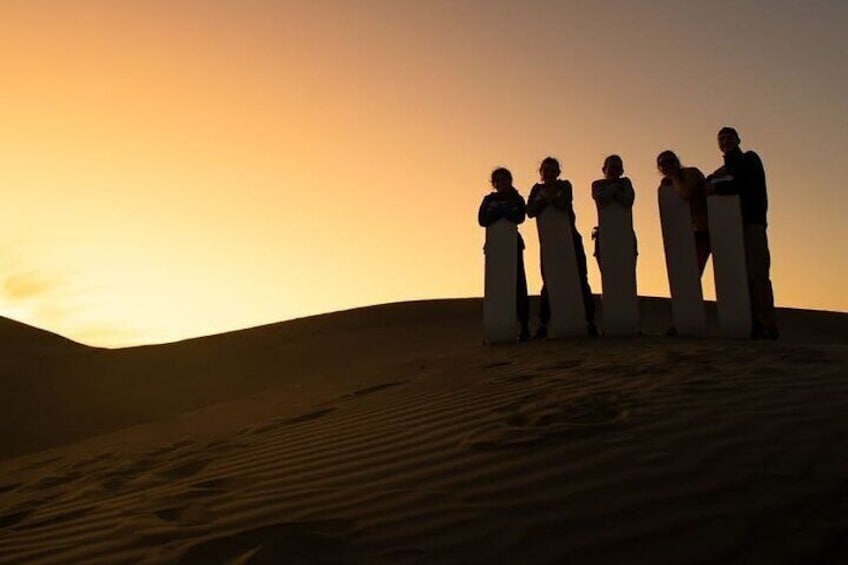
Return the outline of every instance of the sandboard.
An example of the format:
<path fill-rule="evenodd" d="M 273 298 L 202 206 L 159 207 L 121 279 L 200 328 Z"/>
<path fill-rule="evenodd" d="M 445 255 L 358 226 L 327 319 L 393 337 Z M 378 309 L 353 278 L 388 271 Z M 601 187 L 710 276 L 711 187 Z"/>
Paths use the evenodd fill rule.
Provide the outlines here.
<path fill-rule="evenodd" d="M 518 234 L 517 225 L 503 218 L 486 227 L 486 237 L 484 249 L 485 259 L 483 315 L 485 343 L 489 344 L 516 341 L 516 331 L 517 317 L 516 308 L 518 248 Z"/>
<path fill-rule="evenodd" d="M 545 280 L 550 303 L 551 317 L 548 327 L 548 336 L 554 338 L 582 335 L 587 335 L 587 325 L 578 271 L 570 218 L 567 212 L 555 208 L 549 204 L 536 218 Z"/>
<path fill-rule="evenodd" d="M 750 336 L 751 328 L 750 302 L 745 255 L 744 238 L 739 195 L 711 195 L 707 199 L 709 227 L 713 261 L 719 328 L 721 335 L 729 337 L 746 338 Z"/>
<path fill-rule="evenodd" d="M 659 188 L 659 204 L 666 264 L 671 297 L 673 322 L 678 335 L 697 336 L 704 335 L 706 330 L 703 294 L 697 260 L 689 203 L 679 196 L 670 185 L 664 185 Z"/>
<path fill-rule="evenodd" d="M 610 202 L 605 206 L 598 209 L 600 261 L 602 278 L 603 306 L 603 330 L 606 335 L 636 335 L 639 330 L 639 313 L 636 280 L 636 254 L 634 238 L 631 207 L 626 207 L 616 202 Z"/>

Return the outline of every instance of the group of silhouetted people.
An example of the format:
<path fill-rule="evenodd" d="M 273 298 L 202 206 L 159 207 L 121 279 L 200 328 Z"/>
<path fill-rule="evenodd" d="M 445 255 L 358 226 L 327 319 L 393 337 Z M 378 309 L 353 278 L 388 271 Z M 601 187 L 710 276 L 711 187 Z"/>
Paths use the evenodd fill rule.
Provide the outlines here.
<path fill-rule="evenodd" d="M 657 156 L 657 167 L 662 176 L 661 186 L 669 185 L 689 204 L 698 268 L 702 274 L 711 252 L 706 197 L 713 194 L 738 195 L 742 214 L 744 250 L 752 319 L 751 337 L 755 339 L 776 339 L 779 335 L 775 318 L 773 293 L 770 278 L 770 256 L 767 237 L 767 193 L 764 169 L 759 156 L 753 151 L 742 152 L 738 132 L 732 127 L 722 127 L 718 134 L 718 143 L 725 163 L 707 177 L 696 167 L 684 167 L 674 151 L 666 150 Z M 479 225 L 486 227 L 502 218 L 519 225 L 528 217 L 535 218 L 549 205 L 568 213 L 586 316 L 587 333 L 594 336 L 599 334 L 595 323 L 595 307 L 587 275 L 587 261 L 582 239 L 575 225 L 572 184 L 567 180 L 560 179 L 561 169 L 559 160 L 547 156 L 541 163 L 539 170 L 541 181 L 533 186 L 526 203 L 514 186 L 511 172 L 505 168 L 496 168 L 491 175 L 491 182 L 495 190 L 484 197 L 478 212 Z M 611 155 L 605 159 L 602 169 L 604 178 L 592 182 L 592 196 L 599 209 L 612 203 L 631 208 L 636 194 L 629 179 L 624 176 L 623 160 L 617 155 Z M 523 257 L 524 243 L 519 234 L 518 245 L 517 302 L 516 307 L 520 329 L 519 340 L 530 339 L 529 316 L 529 302 Z M 543 284 L 540 297 L 539 324 L 535 337 L 546 338 L 550 314 L 544 261 L 541 266 Z M 596 229 L 592 236 L 595 241 L 595 256 L 600 258 L 599 238 Z M 633 238 L 634 254 L 637 244 L 634 232 Z"/>

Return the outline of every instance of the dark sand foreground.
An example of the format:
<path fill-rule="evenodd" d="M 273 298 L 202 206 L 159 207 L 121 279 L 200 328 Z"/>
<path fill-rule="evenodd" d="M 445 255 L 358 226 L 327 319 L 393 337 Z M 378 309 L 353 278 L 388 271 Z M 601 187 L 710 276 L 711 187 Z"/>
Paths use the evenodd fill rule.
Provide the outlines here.
<path fill-rule="evenodd" d="M 91 348 L 0 318 L 0 563 L 652 563 L 848 563 L 848 314 L 780 309 L 783 337 L 778 343 L 659 337 L 671 321 L 668 300 L 642 299 L 644 337 L 548 341 L 492 348 L 481 346 L 481 301 L 451 300 L 376 306 L 171 344 L 109 351 Z"/>

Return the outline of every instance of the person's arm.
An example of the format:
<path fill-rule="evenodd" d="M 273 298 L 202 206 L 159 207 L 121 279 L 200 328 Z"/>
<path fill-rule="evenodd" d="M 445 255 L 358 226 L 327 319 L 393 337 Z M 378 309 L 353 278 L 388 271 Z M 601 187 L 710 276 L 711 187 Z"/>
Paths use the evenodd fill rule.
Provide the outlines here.
<path fill-rule="evenodd" d="M 723 177 L 725 178 L 715 179 L 709 184 L 712 186 L 712 193 L 722 195 L 735 195 L 739 194 L 739 185 L 733 177 Z"/>
<path fill-rule="evenodd" d="M 487 195 L 481 204 L 478 214 L 478 222 L 480 226 L 487 227 L 503 217 L 499 204 L 492 197 L 492 195 Z"/>
<path fill-rule="evenodd" d="M 592 196 L 598 206 L 602 208 L 612 201 L 615 195 L 616 190 L 613 184 L 605 180 L 597 180 L 592 183 Z"/>
<path fill-rule="evenodd" d="M 685 201 L 690 202 L 705 193 L 703 186 L 706 182 L 701 172 L 696 168 L 686 168 L 681 171 L 680 179 L 674 182 L 674 186 L 678 193 Z"/>
<path fill-rule="evenodd" d="M 620 178 L 618 188 L 614 195 L 615 200 L 624 207 L 630 207 L 633 205 L 635 198 L 635 193 L 632 184 L 628 178 Z"/>
<path fill-rule="evenodd" d="M 706 181 L 706 179 L 702 172 L 698 169 L 693 167 L 692 169 L 693 175 L 692 179 L 693 183 L 693 193 L 696 198 L 703 198 L 707 195 L 713 193 L 712 185 Z"/>
<path fill-rule="evenodd" d="M 556 208 L 565 211 L 571 211 L 573 198 L 573 192 L 571 183 L 568 181 L 562 181 L 559 185 L 552 199 L 552 205 Z"/>
<path fill-rule="evenodd" d="M 707 175 L 706 180 L 711 183 L 715 180 L 717 180 L 725 176 L 729 176 L 725 165 L 723 165 L 717 169 L 711 174 Z"/>
<path fill-rule="evenodd" d="M 479 208 L 478 213 L 478 222 L 481 227 L 487 227 L 489 223 L 488 219 L 489 199 L 488 194 L 482 201 Z"/>
<path fill-rule="evenodd" d="M 721 167 L 717 171 L 710 175 L 707 179 L 712 189 L 712 193 L 722 195 L 732 195 L 739 194 L 740 185 L 735 177 L 731 176 L 725 167 Z"/>
<path fill-rule="evenodd" d="M 528 198 L 526 209 L 527 217 L 533 218 L 539 215 L 547 205 L 547 201 L 540 195 L 541 185 L 536 184 L 532 189 Z"/>
<path fill-rule="evenodd" d="M 509 200 L 503 204 L 504 208 L 504 216 L 510 221 L 516 224 L 520 224 L 525 221 L 526 207 L 523 198 L 516 192 Z"/>
<path fill-rule="evenodd" d="M 749 182 L 751 186 L 765 186 L 766 181 L 764 167 L 758 154 L 753 151 L 749 151 L 744 154 L 744 165 L 743 169 L 745 180 Z"/>

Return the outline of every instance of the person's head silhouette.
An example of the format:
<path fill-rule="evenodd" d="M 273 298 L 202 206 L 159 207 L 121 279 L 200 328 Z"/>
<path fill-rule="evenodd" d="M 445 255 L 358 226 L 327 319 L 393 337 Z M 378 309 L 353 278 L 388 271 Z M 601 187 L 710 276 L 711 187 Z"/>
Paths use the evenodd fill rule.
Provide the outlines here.
<path fill-rule="evenodd" d="M 719 147 L 722 153 L 726 155 L 734 151 L 739 145 L 741 140 L 736 129 L 728 126 L 725 126 L 720 129 L 717 136 Z"/>
<path fill-rule="evenodd" d="M 542 160 L 539 171 L 542 181 L 546 184 L 555 182 L 561 173 L 561 169 L 559 161 L 555 158 L 549 156 Z"/>
<path fill-rule="evenodd" d="M 658 171 L 666 177 L 673 176 L 679 173 L 681 166 L 680 160 L 674 152 L 670 150 L 665 150 L 658 155 L 657 160 Z"/>
<path fill-rule="evenodd" d="M 508 190 L 512 187 L 513 178 L 511 172 L 505 168 L 501 167 L 494 170 L 491 174 L 491 183 L 497 192 L 502 192 Z"/>
<path fill-rule="evenodd" d="M 602 169 L 602 171 L 606 179 L 613 180 L 620 178 L 624 174 L 623 159 L 619 156 L 614 154 L 608 156 L 605 160 Z"/>

